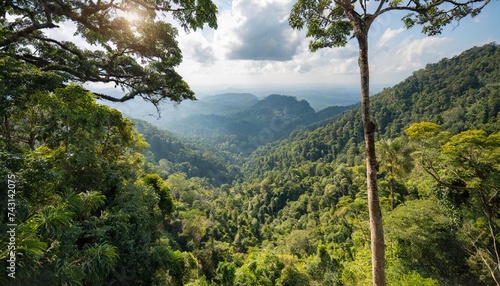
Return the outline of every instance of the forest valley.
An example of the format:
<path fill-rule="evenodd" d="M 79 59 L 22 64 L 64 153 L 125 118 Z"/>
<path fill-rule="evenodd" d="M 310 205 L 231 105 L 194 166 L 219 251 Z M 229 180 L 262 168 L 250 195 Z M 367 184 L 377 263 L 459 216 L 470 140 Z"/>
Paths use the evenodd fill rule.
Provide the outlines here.
<path fill-rule="evenodd" d="M 362 125 L 359 105 L 352 106 L 339 115 L 311 126 L 299 126 L 284 137 L 245 153 L 238 149 L 238 137 L 226 133 L 210 138 L 183 138 L 142 121 L 126 119 L 119 111 L 97 103 L 94 95 L 76 84 L 67 84 L 59 74 L 43 70 L 6 55 L 0 59 L 1 84 L 0 181 L 3 190 L 10 178 L 15 177 L 16 279 L 1 275 L 1 285 L 371 285 L 370 247 Z M 398 84 L 372 97 L 372 113 L 377 129 L 378 178 L 386 242 L 386 276 L 389 285 L 500 285 L 500 65 L 500 46 L 492 43 L 465 51 L 461 55 L 429 65 Z M 10 255 L 8 227 L 3 223 L 0 230 L 0 259 L 5 263 Z M 2 191 L 0 206 L 3 221 L 7 221 L 9 195 Z"/>

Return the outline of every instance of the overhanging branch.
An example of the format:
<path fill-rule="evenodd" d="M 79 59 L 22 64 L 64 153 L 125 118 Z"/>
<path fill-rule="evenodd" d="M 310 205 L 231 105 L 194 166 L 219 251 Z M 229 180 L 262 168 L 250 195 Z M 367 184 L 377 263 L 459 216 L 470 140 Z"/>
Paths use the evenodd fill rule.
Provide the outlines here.
<path fill-rule="evenodd" d="M 479 11 L 487 5 L 491 0 L 469 0 L 465 2 L 458 2 L 450 0 L 442 0 L 438 1 L 432 1 L 426 5 L 422 5 L 417 3 L 413 1 L 409 1 L 407 6 L 390 6 L 382 9 L 383 3 L 379 4 L 379 5 L 374 15 L 376 17 L 384 13 L 391 11 L 405 11 L 414 12 L 420 14 L 425 14 L 441 5 L 448 3 L 453 5 L 453 8 L 446 10 L 442 10 L 442 13 L 451 13 L 456 7 L 460 7 L 467 6 L 469 7 L 473 4 L 478 3 L 484 3 L 477 8 L 473 8 L 472 11 Z M 464 17 L 471 13 L 464 13 L 460 19 Z M 412 2 L 415 6 L 410 6 Z"/>
<path fill-rule="evenodd" d="M 18 41 L 22 38 L 26 38 L 34 32 L 38 30 L 49 28 L 58 28 L 59 26 L 51 22 L 46 22 L 48 23 L 40 24 L 34 24 L 25 28 L 14 33 L 9 35 L 1 40 L 0 41 L 0 47 L 4 47 L 9 45 Z"/>

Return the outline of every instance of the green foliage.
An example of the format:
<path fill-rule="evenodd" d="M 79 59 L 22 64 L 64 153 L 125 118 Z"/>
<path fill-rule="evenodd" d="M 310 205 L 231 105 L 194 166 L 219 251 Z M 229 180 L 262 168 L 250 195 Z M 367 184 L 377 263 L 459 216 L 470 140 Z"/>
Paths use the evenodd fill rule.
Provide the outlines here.
<path fill-rule="evenodd" d="M 401 136 L 404 130 L 414 123 L 431 121 L 442 126 L 448 132 L 458 133 L 470 129 L 482 129 L 489 133 L 499 132 L 500 93 L 495 86 L 500 79 L 500 51 L 497 44 L 492 43 L 481 47 L 476 47 L 450 59 L 444 59 L 435 64 L 430 64 L 424 69 L 415 72 L 405 80 L 391 88 L 387 88 L 371 99 L 371 112 L 380 138 L 390 139 Z M 354 106 L 349 112 L 324 127 L 297 133 L 282 142 L 256 150 L 245 164 L 242 170 L 245 174 L 261 178 L 267 172 L 273 169 L 293 169 L 306 161 L 319 162 L 330 162 L 334 161 L 351 165 L 361 164 L 364 160 L 363 149 L 363 133 L 359 106 Z M 452 109 L 465 107 L 469 109 L 457 120 L 449 118 L 447 112 Z M 461 84 L 467 76 L 473 79 L 468 83 Z"/>
<path fill-rule="evenodd" d="M 161 210 L 171 214 L 173 203 L 168 194 L 168 188 L 152 175 L 148 177 L 151 187 L 134 184 L 142 171 L 143 157 L 138 153 L 148 146 L 132 127 L 131 122 L 123 117 L 118 111 L 97 104 L 93 95 L 77 85 L 56 83 L 58 78 L 21 63 L 16 71 L 16 66 L 9 68 L 11 77 L 18 74 L 23 77 L 33 76 L 33 85 L 27 84 L 25 89 L 19 88 L 1 93 L 3 108 L 0 143 L 2 147 L 0 170 L 3 178 L 7 178 L 7 174 L 16 174 L 16 221 L 19 226 L 16 232 L 17 260 L 17 279 L 28 285 L 101 285 L 116 280 L 150 284 L 153 277 L 150 271 L 176 273 L 182 280 L 183 270 L 175 272 L 171 263 L 154 263 L 148 259 L 150 253 L 162 235 L 162 225 Z M 0 209 L 5 215 L 7 203 L 4 196 Z M 1 236 L 0 244 L 5 246 L 8 238 Z M 46 85 L 41 84 L 44 78 L 48 79 Z M 37 77 L 41 83 L 36 90 Z M 7 254 L 2 247 L 1 257 Z M 2 234 L 7 232 L 2 226 Z"/>
<path fill-rule="evenodd" d="M 405 134 L 412 140 L 423 140 L 428 139 L 434 137 L 438 134 L 440 130 L 440 126 L 437 124 L 430 122 L 421 122 L 419 123 L 413 124 L 405 130 Z"/>
<path fill-rule="evenodd" d="M 419 148 L 414 156 L 426 173 L 431 176 L 439 187 L 437 195 L 450 209 L 451 213 L 461 213 L 457 218 L 460 229 L 460 234 L 467 244 L 472 248 L 471 252 L 474 258 L 469 259 L 473 265 L 478 258 L 482 261 L 484 268 L 489 270 L 485 273 L 488 278 L 481 279 L 490 284 L 491 280 L 498 281 L 499 277 L 498 270 L 492 267 L 498 259 L 497 242 L 497 231 L 499 222 L 497 216 L 499 210 L 497 205 L 500 180 L 498 164 L 500 151 L 500 142 L 498 133 L 488 135 L 484 130 L 467 130 L 453 136 L 449 136 L 436 140 L 439 135 L 421 140 L 433 142 L 437 142 L 441 144 L 419 144 Z"/>
<path fill-rule="evenodd" d="M 328 125 L 312 130 L 295 131 L 289 139 L 259 149 L 242 163 L 241 157 L 222 152 L 213 146 L 201 147 L 157 130 L 141 122 L 135 124 L 145 132 L 144 138 L 134 130 L 132 123 L 115 110 L 97 104 L 92 94 L 75 84 L 62 85 L 62 77 L 20 63 L 0 72 L 6 75 L 1 80 L 0 184 L 6 185 L 7 174 L 16 174 L 18 278 L 28 285 L 92 285 L 115 284 L 160 285 L 364 285 L 370 283 L 370 237 L 360 127 L 359 110 L 355 108 Z M 395 285 L 491 285 L 500 280 L 496 252 L 499 224 L 498 200 L 500 145 L 497 92 L 487 84 L 498 79 L 498 68 L 489 62 L 496 60 L 497 46 L 491 44 L 418 71 L 404 82 L 373 97 L 375 117 L 381 131 L 378 144 L 380 193 L 386 225 L 388 282 Z M 465 67 L 477 81 L 471 80 L 467 85 L 450 86 L 466 75 L 446 73 Z M 0 236 L 0 259 L 6 259 L 8 240 Z M 4 86 L 15 87 L 16 77 L 32 81 L 8 91 Z M 147 163 L 142 153 L 148 146 L 145 139 L 151 144 L 151 153 L 145 153 L 157 166 Z M 6 216 L 6 196 L 0 198 L 0 212 Z M 456 117 L 458 104 L 467 111 L 464 117 Z M 7 230 L 3 224 L 0 234 Z"/>
<path fill-rule="evenodd" d="M 74 214 L 66 210 L 64 206 L 58 205 L 57 207 L 49 206 L 43 209 L 27 222 L 27 224 L 37 231 L 44 237 L 52 238 L 61 233 L 69 226 L 73 215 Z"/>
<path fill-rule="evenodd" d="M 344 9 L 341 5 L 333 4 L 332 1 L 322 1 L 301 0 L 294 4 L 289 20 L 289 23 L 292 28 L 301 29 L 307 26 L 307 36 L 314 39 L 310 41 L 309 48 L 312 52 L 321 48 L 330 47 L 338 47 L 345 46 L 353 31 L 352 23 L 346 18 Z"/>
<path fill-rule="evenodd" d="M 280 278 L 277 282 L 276 285 L 281 286 L 285 286 L 302 285 L 306 286 L 310 285 L 310 281 L 306 274 L 300 272 L 296 267 L 292 266 L 288 266 L 283 269 Z"/>
<path fill-rule="evenodd" d="M 150 252 L 150 259 L 152 260 L 151 264 L 156 271 L 153 281 L 154 284 L 163 285 L 183 285 L 183 276 L 185 271 L 185 267 L 183 254 L 179 251 L 173 251 L 169 246 L 162 242 L 157 246 L 153 246 Z"/>
<path fill-rule="evenodd" d="M 341 2 L 328 0 L 299 0 L 293 6 L 289 19 L 289 24 L 292 28 L 299 29 L 307 28 L 307 37 L 311 37 L 309 47 L 312 52 L 322 48 L 341 47 L 346 45 L 348 40 L 355 36 L 367 35 L 370 26 L 375 19 L 385 13 L 395 11 L 408 12 L 402 19 L 407 29 L 417 25 L 422 25 L 422 32 L 430 36 L 438 34 L 442 31 L 443 27 L 454 21 L 458 22 L 465 17 L 470 15 L 473 17 L 479 14 L 482 9 L 489 1 L 472 0 L 457 2 L 447 0 L 443 1 L 432 0 L 421 2 L 406 3 L 400 0 L 386 1 L 369 7 L 364 1 Z"/>
<path fill-rule="evenodd" d="M 268 252 L 260 253 L 250 252 L 246 259 L 246 263 L 236 271 L 236 276 L 235 285 L 275 285 L 277 284 L 282 272 L 286 265 L 273 253 L 266 253 Z"/>
<path fill-rule="evenodd" d="M 340 279 L 341 267 L 339 263 L 335 259 L 331 257 L 327 250 L 325 245 L 319 245 L 316 256 L 311 259 L 307 264 L 307 272 L 312 280 L 318 281 L 322 285 L 327 285 L 332 286 L 341 284 Z"/>
<path fill-rule="evenodd" d="M 299 257 L 306 257 L 314 252 L 314 249 L 311 249 L 312 247 L 309 236 L 309 232 L 305 230 L 294 230 L 288 235 L 287 242 L 287 247 L 289 248 L 288 253 L 295 255 Z"/>
<path fill-rule="evenodd" d="M 468 192 L 440 187 L 421 167 L 419 156 L 430 156 L 436 169 L 443 173 L 454 172 L 463 161 L 457 159 L 455 168 L 443 165 L 446 151 L 442 147 L 460 130 L 469 126 L 483 126 L 486 132 L 483 138 L 480 132 L 467 132 L 467 138 L 473 136 L 479 139 L 453 139 L 457 146 L 467 146 L 468 142 L 493 142 L 496 137 L 498 108 L 493 105 L 486 120 L 467 116 L 468 123 L 447 121 L 442 125 L 434 123 L 421 123 L 410 126 L 414 122 L 435 118 L 443 120 L 449 108 L 454 109 L 457 102 L 466 107 L 468 102 L 487 102 L 497 96 L 489 84 L 490 80 L 484 73 L 498 77 L 498 69 L 488 63 L 496 60 L 496 44 L 472 49 L 457 57 L 429 66 L 395 87 L 384 91 L 372 98 L 373 110 L 381 132 L 378 148 L 381 193 L 381 200 L 387 220 L 389 241 L 387 262 L 388 282 L 393 283 L 449 284 L 459 280 L 461 284 L 488 285 L 492 280 L 489 270 L 479 258 L 491 249 L 476 252 L 468 240 L 472 237 L 483 237 L 482 242 L 476 241 L 476 246 L 492 245 L 486 232 L 488 228 L 487 220 L 461 221 L 466 216 L 479 215 L 482 207 L 464 209 Z M 361 127 L 356 107 L 329 125 L 309 131 L 297 132 L 290 138 L 279 143 L 261 148 L 253 153 L 242 169 L 246 175 L 244 182 L 235 184 L 223 193 L 231 195 L 232 200 L 226 204 L 217 205 L 220 210 L 215 219 L 226 221 L 226 227 L 216 229 L 221 235 L 216 237 L 233 244 L 236 251 L 247 253 L 255 246 L 261 249 L 272 248 L 284 253 L 294 253 L 304 266 L 312 282 L 321 285 L 363 285 L 371 282 L 368 220 L 363 166 L 354 166 L 363 162 Z M 457 67 L 468 69 L 479 78 L 487 80 L 480 84 L 482 92 L 473 94 L 464 87 L 462 92 L 441 103 L 429 102 L 428 98 L 438 98 L 433 94 L 437 90 L 448 96 L 447 83 L 457 80 L 456 75 L 448 74 L 444 78 L 430 75 L 444 73 L 444 68 L 453 70 Z M 245 262 L 236 270 L 237 282 L 257 285 L 257 277 Z M 490 146 L 476 151 L 464 149 L 459 153 L 484 154 L 487 161 L 496 158 L 496 147 Z M 330 257 L 327 269 L 320 267 L 320 259 L 313 254 L 323 243 Z M 488 178 L 496 178 L 499 170 L 489 167 Z M 410 143 L 407 137 L 399 137 L 409 125 Z M 471 69 L 476 61 L 484 63 L 483 68 Z M 428 107 L 417 114 L 412 106 Z M 436 88 L 430 88 L 423 82 L 433 82 Z M 487 259 L 493 265 L 494 255 Z M 429 244 L 436 248 L 429 252 Z"/>
<path fill-rule="evenodd" d="M 184 107 L 181 114 L 188 113 L 186 117 L 166 119 L 160 125 L 168 130 L 195 138 L 197 142 L 203 143 L 204 148 L 215 146 L 209 150 L 217 156 L 223 156 L 234 162 L 239 158 L 234 155 L 248 155 L 260 146 L 286 138 L 296 129 L 314 125 L 320 126 L 334 119 L 350 108 L 349 106 L 333 106 L 317 112 L 304 100 L 299 100 L 292 96 L 272 94 L 260 100 L 249 94 L 254 101 L 247 102 L 246 94 L 223 94 L 207 97 Z M 174 145 L 171 149 L 177 149 L 182 154 L 184 148 L 175 148 L 179 143 L 165 132 L 157 131 L 154 134 L 165 133 L 165 141 Z M 161 153 L 151 149 L 158 159 L 158 153 L 167 154 L 171 151 L 166 147 L 157 146 L 156 150 L 161 149 Z M 149 136 L 153 141 L 157 142 L 156 136 Z M 227 152 L 222 155 L 219 149 Z M 227 151 L 234 153 L 228 156 Z M 195 163 L 194 157 L 190 162 Z M 199 145 L 196 149 L 202 148 Z"/>
<path fill-rule="evenodd" d="M 414 271 L 411 272 L 407 274 L 403 274 L 401 278 L 397 283 L 397 285 L 406 286 L 435 286 L 439 285 L 437 281 L 430 278 L 423 278 L 418 272 Z"/>
<path fill-rule="evenodd" d="M 404 177 L 413 167 L 413 163 L 410 157 L 411 149 L 400 137 L 395 140 L 384 140 L 377 142 L 376 146 L 380 157 L 379 171 L 384 174 L 390 194 L 391 208 L 394 208 L 402 199 L 404 188 L 398 188 L 398 184 L 397 177 Z"/>
<path fill-rule="evenodd" d="M 403 273 L 410 273 L 414 271 L 425 277 L 431 277 L 446 284 L 462 279 L 461 274 L 466 267 L 466 256 L 460 248 L 460 243 L 456 231 L 456 227 L 452 218 L 447 214 L 445 209 L 439 206 L 437 200 L 433 199 L 426 200 L 415 200 L 409 201 L 404 205 L 400 205 L 389 214 L 385 220 L 387 239 L 388 243 L 393 249 L 391 255 L 396 256 L 398 266 Z M 393 279 L 398 279 L 402 275 L 397 273 Z"/>
<path fill-rule="evenodd" d="M 143 135 L 149 146 L 145 153 L 149 161 L 155 165 L 152 169 L 164 176 L 180 172 L 184 173 L 189 177 L 198 177 L 210 179 L 211 183 L 218 186 L 225 183 L 229 183 L 238 175 L 239 171 L 236 167 L 231 166 L 231 162 L 234 157 L 228 157 L 217 150 L 209 149 L 194 142 L 190 142 L 178 138 L 169 132 L 158 128 L 144 121 L 134 120 L 134 125 L 137 129 Z"/>
<path fill-rule="evenodd" d="M 212 28 L 217 28 L 217 7 L 211 0 L 151 1 L 125 1 L 118 3 L 111 1 L 102 1 L 95 3 L 75 0 L 63 2 L 43 1 L 29 1 L 19 5 L 8 4 L 2 5 L 0 36 L 1 57 L 9 56 L 29 65 L 51 72 L 76 82 L 111 82 L 127 91 L 123 97 L 117 98 L 109 95 L 99 94 L 101 98 L 117 102 L 122 102 L 139 96 L 157 106 L 161 101 L 169 99 L 175 101 L 194 98 L 194 94 L 174 69 L 182 61 L 182 55 L 176 40 L 177 30 L 169 23 L 163 21 L 161 15 L 168 13 L 186 30 L 195 30 L 203 27 L 205 23 Z M 75 36 L 81 37 L 85 42 L 94 46 L 92 50 L 79 47 L 75 42 L 58 40 L 49 36 L 46 31 L 67 22 L 75 24 L 77 28 Z M 129 14 L 137 15 L 138 20 L 131 20 Z"/>
<path fill-rule="evenodd" d="M 107 276 L 115 267 L 118 260 L 117 248 L 111 245 L 106 243 L 101 243 L 103 244 L 86 245 L 83 251 L 83 270 L 88 276 L 86 277 L 91 285 L 102 285 L 104 282 Z"/>
<path fill-rule="evenodd" d="M 168 187 L 163 180 L 158 174 L 146 174 L 141 180 L 145 185 L 153 188 L 159 198 L 158 206 L 164 215 L 167 215 L 172 213 L 174 209 L 174 203 L 172 198 L 170 195 L 170 191 Z"/>
<path fill-rule="evenodd" d="M 223 285 L 231 286 L 234 285 L 235 281 L 236 266 L 234 263 L 230 262 L 219 262 L 217 269 L 217 278 L 219 282 Z"/>
<path fill-rule="evenodd" d="M 469 15 L 473 17 L 478 15 L 482 9 L 488 2 L 477 1 L 472 1 L 455 2 L 451 1 L 426 1 L 423 3 L 418 2 L 410 9 L 406 9 L 409 13 L 401 19 L 407 28 L 410 28 L 417 24 L 418 25 L 422 25 L 422 33 L 426 34 L 430 36 L 436 35 L 441 33 L 443 27 L 455 21 L 457 22 Z M 391 2 L 391 6 L 398 7 L 396 4 L 403 4 L 401 1 L 399 2 Z"/>

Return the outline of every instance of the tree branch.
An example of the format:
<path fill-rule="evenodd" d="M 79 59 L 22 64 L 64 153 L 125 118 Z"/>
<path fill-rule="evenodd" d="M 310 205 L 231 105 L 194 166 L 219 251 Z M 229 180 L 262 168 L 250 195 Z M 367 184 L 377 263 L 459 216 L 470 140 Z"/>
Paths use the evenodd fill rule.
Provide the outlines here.
<path fill-rule="evenodd" d="M 495 274 L 496 268 L 492 268 L 486 257 L 485 258 L 480 248 L 476 245 L 477 239 L 474 239 L 471 233 L 469 232 L 468 234 L 466 231 L 466 235 L 469 239 L 472 245 L 476 251 L 476 254 L 479 255 L 479 256 L 483 263 L 487 268 L 491 276 L 497 285 L 500 285 L 500 283 L 497 278 Z M 473 254 L 472 252 L 469 253 Z"/>
<path fill-rule="evenodd" d="M 447 14 L 457 7 L 465 6 L 469 6 L 475 3 L 484 3 L 480 7 L 472 9 L 475 11 L 479 11 L 486 5 L 491 1 L 489 0 L 469 0 L 462 3 L 450 0 L 442 0 L 433 2 L 427 5 L 420 5 L 413 1 L 410 1 L 407 6 L 391 6 L 381 9 L 382 5 L 379 5 L 379 7 L 374 15 L 377 16 L 390 11 L 406 11 L 415 12 L 419 14 L 425 14 L 432 9 L 435 8 L 444 3 L 448 3 L 454 5 L 455 7 L 448 10 L 442 12 L 441 14 Z M 409 6 L 411 2 L 415 3 L 415 6 Z M 468 13 L 460 17 L 462 18 L 468 15 Z"/>
<path fill-rule="evenodd" d="M 432 166 L 432 162 L 431 162 L 427 164 L 425 163 L 423 157 L 421 160 L 421 164 L 425 172 L 432 176 L 435 181 L 439 183 L 439 184 L 452 189 L 465 190 L 470 191 L 474 189 L 472 188 L 457 186 L 447 183 L 441 180 L 438 175 L 431 171 L 429 170 L 434 170 L 434 167 Z"/>
<path fill-rule="evenodd" d="M 18 41 L 22 38 L 26 38 L 27 37 L 34 32 L 38 30 L 49 28 L 58 28 L 59 26 L 51 22 L 46 22 L 48 23 L 40 24 L 34 23 L 34 24 L 16 32 L 12 34 L 1 40 L 0 41 L 0 47 L 4 47 L 9 45 Z"/>
<path fill-rule="evenodd" d="M 373 13 L 374 18 L 378 17 L 380 14 L 379 14 L 382 8 L 386 2 L 385 0 L 379 0 L 380 2 L 374 14 Z"/>
<path fill-rule="evenodd" d="M 130 93 L 120 98 L 118 98 L 107 95 L 100 93 L 89 91 L 98 97 L 102 99 L 109 100 L 107 101 L 114 102 L 125 102 L 134 98 L 137 94 Z"/>
<path fill-rule="evenodd" d="M 62 42 L 52 39 L 40 36 L 32 36 L 32 38 L 39 40 L 43 42 L 47 42 L 56 44 L 64 50 L 69 52 L 72 54 L 77 56 L 78 58 L 83 60 L 85 58 L 84 57 L 80 50 L 71 48 L 70 46 Z"/>

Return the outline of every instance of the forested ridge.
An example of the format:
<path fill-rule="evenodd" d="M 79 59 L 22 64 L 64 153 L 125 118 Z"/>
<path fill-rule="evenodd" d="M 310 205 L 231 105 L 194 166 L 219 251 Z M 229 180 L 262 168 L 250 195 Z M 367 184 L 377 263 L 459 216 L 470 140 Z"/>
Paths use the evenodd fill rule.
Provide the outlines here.
<path fill-rule="evenodd" d="M 134 127 L 142 134 L 150 147 L 143 153 L 150 164 L 147 166 L 152 170 L 159 172 L 163 177 L 167 177 L 172 174 L 177 173 L 184 173 L 189 178 L 194 177 L 207 178 L 215 186 L 219 186 L 223 184 L 231 183 L 236 177 L 240 175 L 239 166 L 243 160 L 241 154 L 234 154 L 227 150 L 222 149 L 220 145 L 216 146 L 211 146 L 206 142 L 205 146 L 195 140 L 179 136 L 166 130 L 160 129 L 145 121 L 134 119 Z"/>
<path fill-rule="evenodd" d="M 491 44 L 481 47 L 476 47 L 464 52 L 458 56 L 429 65 L 424 69 L 414 72 L 412 76 L 391 88 L 387 88 L 372 98 L 371 107 L 379 138 L 391 139 L 403 135 L 403 131 L 412 123 L 423 121 L 431 121 L 441 125 L 448 131 L 455 133 L 469 129 L 483 129 L 489 132 L 498 131 L 498 120 L 497 115 L 500 109 L 500 92 L 498 85 L 500 74 L 500 52 L 497 44 Z M 360 107 L 351 109 L 349 113 L 323 128 L 297 134 L 274 148 L 265 147 L 253 153 L 247 165 L 249 170 L 271 170 L 275 164 L 281 164 L 285 168 L 304 161 L 315 161 L 319 160 L 330 162 L 334 160 L 351 165 L 360 164 L 364 157 L 361 153 L 363 138 Z M 273 166 L 266 168 L 266 161 Z M 290 157 L 284 152 L 291 152 Z M 256 169 L 255 164 L 261 167 Z"/>
<path fill-rule="evenodd" d="M 268 143 L 287 138 L 292 131 L 298 128 L 304 128 L 312 125 L 321 126 L 335 119 L 344 113 L 351 106 L 332 106 L 316 112 L 305 99 L 299 101 L 296 97 L 277 94 L 271 94 L 258 101 L 254 95 L 241 94 L 220 94 L 207 97 L 186 107 L 184 105 L 182 110 L 188 113 L 186 109 L 192 106 L 199 111 L 181 118 L 170 119 L 170 122 L 160 121 L 159 126 L 185 136 L 195 138 L 199 140 L 213 142 L 209 145 L 219 144 L 224 145 L 230 144 L 230 148 L 222 146 L 225 150 L 244 155 L 249 155 L 257 148 Z M 220 106 L 216 108 L 213 102 L 219 102 Z"/>
<path fill-rule="evenodd" d="M 360 115 L 357 106 L 324 127 L 295 130 L 287 139 L 264 145 L 245 158 L 230 144 L 199 142 L 195 144 L 140 121 L 133 123 L 116 110 L 97 104 L 93 95 L 76 84 L 65 85 L 64 78 L 5 57 L 1 61 L 2 82 L 0 160 L 1 184 L 6 186 L 11 175 L 15 176 L 17 268 L 15 281 L 2 275 L 1 285 L 367 285 L 371 282 L 369 235 Z M 499 193 L 500 179 L 500 49 L 496 43 L 470 49 L 458 56 L 429 65 L 399 84 L 372 97 L 372 110 L 378 131 L 379 179 L 386 235 L 387 281 L 393 285 L 494 285 L 500 282 L 498 242 L 500 231 Z M 7 225 L 1 225 L 0 258 L 6 262 L 8 255 Z M 6 222 L 9 196 L 2 196 L 0 210 Z"/>

